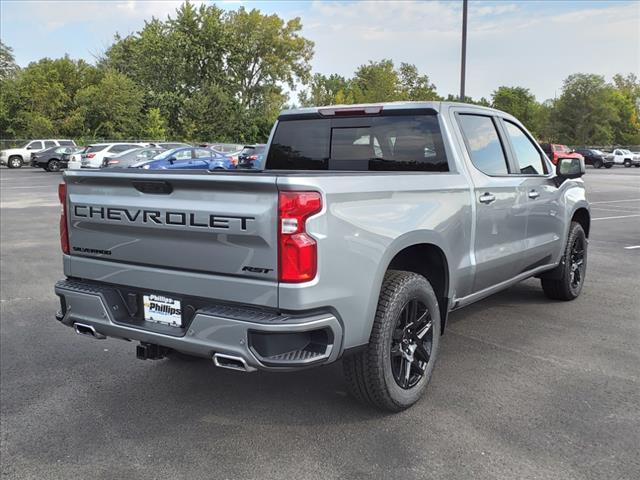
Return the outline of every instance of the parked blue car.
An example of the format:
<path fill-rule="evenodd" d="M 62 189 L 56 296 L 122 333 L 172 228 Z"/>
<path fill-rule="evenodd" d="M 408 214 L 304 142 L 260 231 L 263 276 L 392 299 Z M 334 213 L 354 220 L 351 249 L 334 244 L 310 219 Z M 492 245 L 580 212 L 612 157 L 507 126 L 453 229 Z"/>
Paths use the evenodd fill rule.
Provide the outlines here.
<path fill-rule="evenodd" d="M 188 169 L 227 170 L 237 168 L 231 158 L 219 153 L 206 148 L 190 147 L 182 147 L 168 150 L 157 155 L 151 160 L 134 164 L 132 167 L 146 169 Z"/>

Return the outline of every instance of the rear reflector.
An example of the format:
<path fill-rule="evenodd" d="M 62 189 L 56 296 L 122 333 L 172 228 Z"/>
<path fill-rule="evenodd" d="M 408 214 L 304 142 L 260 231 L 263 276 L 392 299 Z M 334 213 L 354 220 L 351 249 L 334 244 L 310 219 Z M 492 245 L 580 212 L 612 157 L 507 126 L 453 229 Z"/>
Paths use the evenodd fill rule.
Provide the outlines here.
<path fill-rule="evenodd" d="M 59 200 L 61 204 L 60 225 L 59 227 L 60 231 L 60 236 L 61 248 L 64 254 L 69 254 L 70 250 L 69 246 L 69 242 L 67 220 L 67 198 L 66 183 L 61 181 L 58 188 L 58 192 Z"/>
<path fill-rule="evenodd" d="M 317 270 L 317 242 L 306 231 L 306 219 L 322 209 L 322 199 L 319 192 L 309 191 L 281 191 L 279 195 L 279 223 L 278 227 L 279 247 L 278 255 L 279 271 L 279 278 L 280 282 L 295 283 L 306 282 L 315 278 Z"/>

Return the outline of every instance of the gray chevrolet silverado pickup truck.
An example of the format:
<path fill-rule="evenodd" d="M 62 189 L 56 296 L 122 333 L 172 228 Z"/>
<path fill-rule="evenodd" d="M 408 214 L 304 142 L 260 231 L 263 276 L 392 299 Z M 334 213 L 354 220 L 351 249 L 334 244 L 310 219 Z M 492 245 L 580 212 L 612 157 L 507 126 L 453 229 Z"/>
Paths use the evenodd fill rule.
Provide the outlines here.
<path fill-rule="evenodd" d="M 258 370 L 287 371 L 327 364 L 342 358 L 347 384 L 355 397 L 385 410 L 399 411 L 419 400 L 430 379 L 449 313 L 530 277 L 538 277 L 548 298 L 572 301 L 579 295 L 585 278 L 590 217 L 583 181 L 584 161 L 566 157 L 553 166 L 520 121 L 500 111 L 465 104 L 432 102 L 398 103 L 297 109 L 282 112 L 272 130 L 264 163 L 258 170 L 216 171 L 67 171 L 59 190 L 62 209 L 60 228 L 65 278 L 54 286 L 62 304 L 56 318 L 80 334 L 100 339 L 108 337 L 137 341 L 137 357 L 147 360 L 181 353 L 211 359 L 216 366 L 248 372 Z"/>

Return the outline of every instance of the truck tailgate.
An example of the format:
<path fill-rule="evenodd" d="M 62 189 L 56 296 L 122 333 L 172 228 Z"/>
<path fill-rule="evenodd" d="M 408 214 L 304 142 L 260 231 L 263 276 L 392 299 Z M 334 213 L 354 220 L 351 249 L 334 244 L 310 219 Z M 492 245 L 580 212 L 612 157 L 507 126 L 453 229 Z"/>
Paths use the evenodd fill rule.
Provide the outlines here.
<path fill-rule="evenodd" d="M 277 196 L 276 177 L 267 175 L 192 173 L 187 174 L 108 172 L 67 172 L 69 237 L 71 258 L 70 267 L 72 276 L 82 260 L 87 260 L 81 269 L 84 277 L 90 276 L 89 259 L 131 267 L 138 266 L 148 271 L 149 266 L 180 273 L 179 279 L 191 271 L 198 279 L 205 275 L 243 279 L 252 279 L 271 283 L 275 296 L 277 291 Z M 216 292 L 210 292 L 210 296 L 216 298 Z"/>

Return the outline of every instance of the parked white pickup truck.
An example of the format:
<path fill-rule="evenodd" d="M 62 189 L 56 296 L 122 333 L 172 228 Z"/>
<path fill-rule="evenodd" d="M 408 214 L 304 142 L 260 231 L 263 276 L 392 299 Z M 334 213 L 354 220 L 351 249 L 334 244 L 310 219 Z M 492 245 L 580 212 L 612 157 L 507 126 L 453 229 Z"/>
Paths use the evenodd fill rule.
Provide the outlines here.
<path fill-rule="evenodd" d="M 623 165 L 628 168 L 632 166 L 640 167 L 640 154 L 634 153 L 629 150 L 625 149 L 616 149 L 606 158 L 612 158 L 615 164 L 619 165 Z"/>
<path fill-rule="evenodd" d="M 76 144 L 73 140 L 55 139 L 49 139 L 47 140 L 34 140 L 27 142 L 20 147 L 2 150 L 0 152 L 0 165 L 6 165 L 10 168 L 20 168 L 25 164 L 29 164 L 31 156 L 31 153 L 38 152 L 51 147 L 60 146 L 75 146 Z"/>

